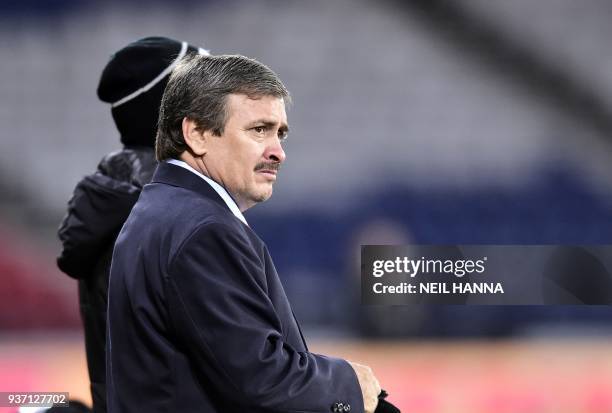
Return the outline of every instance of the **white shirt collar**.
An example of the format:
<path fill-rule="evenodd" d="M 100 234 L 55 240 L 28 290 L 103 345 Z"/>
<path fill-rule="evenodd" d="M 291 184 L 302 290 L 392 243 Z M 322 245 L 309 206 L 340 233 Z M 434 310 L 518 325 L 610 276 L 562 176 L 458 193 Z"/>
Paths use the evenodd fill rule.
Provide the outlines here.
<path fill-rule="evenodd" d="M 197 175 L 207 182 L 219 195 L 224 201 L 233 214 L 246 225 L 248 226 L 247 221 L 235 202 L 229 194 L 227 190 L 213 180 L 199 172 L 185 162 L 180 160 L 170 159 L 165 162 L 182 167 L 188 170 Z"/>

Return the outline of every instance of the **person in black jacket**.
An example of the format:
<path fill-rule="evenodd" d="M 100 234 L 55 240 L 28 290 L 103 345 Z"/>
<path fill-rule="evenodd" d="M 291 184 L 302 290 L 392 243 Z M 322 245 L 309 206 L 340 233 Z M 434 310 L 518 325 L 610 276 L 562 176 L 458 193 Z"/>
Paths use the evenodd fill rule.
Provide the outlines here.
<path fill-rule="evenodd" d="M 154 148 L 160 102 L 171 71 L 184 56 L 190 53 L 209 54 L 206 50 L 194 47 L 186 43 L 163 37 L 148 37 L 129 44 L 114 54 L 103 70 L 97 91 L 98 97 L 103 101 L 111 104 L 112 115 L 121 136 L 122 149 L 107 155 L 101 160 L 95 173 L 85 177 L 78 183 L 68 204 L 68 211 L 61 224 L 58 234 L 63 246 L 57 265 L 63 272 L 79 281 L 79 293 L 80 307 L 85 333 L 85 343 L 93 404 L 93 411 L 97 413 L 106 412 L 105 340 L 108 281 L 113 245 L 120 230 L 137 200 L 143 186 L 150 181 L 157 164 L 155 157 Z"/>

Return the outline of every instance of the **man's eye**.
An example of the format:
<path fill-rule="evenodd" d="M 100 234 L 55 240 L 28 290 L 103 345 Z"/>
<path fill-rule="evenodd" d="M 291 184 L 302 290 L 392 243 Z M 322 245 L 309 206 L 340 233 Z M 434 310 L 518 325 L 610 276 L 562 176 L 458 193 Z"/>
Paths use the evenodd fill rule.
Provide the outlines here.
<path fill-rule="evenodd" d="M 279 140 L 282 142 L 286 140 L 288 136 L 288 133 L 284 131 L 279 131 L 278 136 Z"/>
<path fill-rule="evenodd" d="M 253 128 L 254 131 L 259 134 L 265 133 L 266 129 L 264 126 L 258 126 Z"/>

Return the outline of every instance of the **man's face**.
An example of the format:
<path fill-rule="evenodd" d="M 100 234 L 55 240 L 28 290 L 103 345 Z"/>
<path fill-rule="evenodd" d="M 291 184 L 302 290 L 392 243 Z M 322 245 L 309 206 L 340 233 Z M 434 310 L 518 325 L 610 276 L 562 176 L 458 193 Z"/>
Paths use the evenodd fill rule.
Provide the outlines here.
<path fill-rule="evenodd" d="M 257 203 L 267 200 L 272 195 L 274 182 L 276 181 L 277 172 L 286 157 L 280 142 L 286 137 L 288 129 L 284 100 L 273 96 L 253 98 L 240 94 L 230 94 L 227 98 L 226 104 L 228 115 L 222 136 L 210 136 L 207 143 L 207 152 L 203 160 L 210 177 L 225 187 L 235 199 L 242 212 Z"/>

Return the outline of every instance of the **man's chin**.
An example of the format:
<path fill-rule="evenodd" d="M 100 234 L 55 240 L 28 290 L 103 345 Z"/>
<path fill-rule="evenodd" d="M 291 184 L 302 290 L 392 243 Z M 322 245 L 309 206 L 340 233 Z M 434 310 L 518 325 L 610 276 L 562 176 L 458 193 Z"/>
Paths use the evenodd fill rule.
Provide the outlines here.
<path fill-rule="evenodd" d="M 266 201 L 271 198 L 272 194 L 272 190 L 271 189 L 268 193 L 262 194 L 257 202 L 262 202 Z"/>
<path fill-rule="evenodd" d="M 256 193 L 251 194 L 251 200 L 256 203 L 260 203 L 266 201 L 272 196 L 273 190 L 272 185 L 269 186 L 269 187 L 256 192 Z"/>

